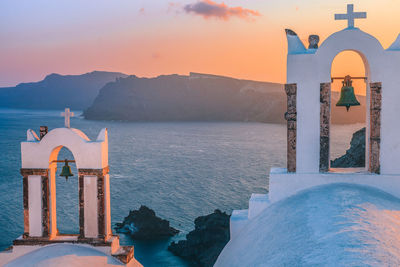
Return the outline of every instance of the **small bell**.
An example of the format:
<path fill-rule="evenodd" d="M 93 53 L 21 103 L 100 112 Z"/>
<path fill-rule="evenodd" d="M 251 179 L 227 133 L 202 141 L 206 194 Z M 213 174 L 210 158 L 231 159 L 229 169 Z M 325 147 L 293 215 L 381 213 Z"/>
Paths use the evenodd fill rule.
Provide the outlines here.
<path fill-rule="evenodd" d="M 347 111 L 349 111 L 350 106 L 359 106 L 360 104 L 356 97 L 354 93 L 354 89 L 352 86 L 352 82 L 351 78 L 348 74 L 342 83 L 343 83 L 343 87 L 341 88 L 341 92 L 340 97 L 337 103 L 336 102 L 336 106 L 345 106 Z"/>
<path fill-rule="evenodd" d="M 67 181 L 68 179 L 69 176 L 74 176 L 72 172 L 71 173 L 71 168 L 68 164 L 68 160 L 66 158 L 65 160 L 65 164 L 62 169 L 60 176 L 62 176 L 66 178 Z"/>

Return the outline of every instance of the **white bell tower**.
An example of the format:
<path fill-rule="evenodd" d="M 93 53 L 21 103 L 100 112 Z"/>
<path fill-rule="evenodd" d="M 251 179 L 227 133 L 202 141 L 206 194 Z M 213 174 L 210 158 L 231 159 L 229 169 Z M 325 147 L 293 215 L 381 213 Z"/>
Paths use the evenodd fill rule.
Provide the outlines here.
<path fill-rule="evenodd" d="M 65 128 L 57 128 L 47 132 L 47 126 L 40 127 L 40 138 L 31 128 L 27 132 L 27 140 L 21 143 L 21 152 L 22 166 L 21 170 L 23 186 L 24 233 L 13 242 L 12 253 L 0 254 L 0 263 L 11 261 L 20 256 L 48 245 L 67 243 L 79 245 L 88 245 L 95 250 L 99 250 L 107 255 L 113 256 L 123 263 L 129 266 L 141 266 L 133 257 L 133 246 L 119 246 L 119 235 L 113 235 L 111 227 L 110 192 L 110 181 L 108 161 L 108 133 L 106 128 L 102 129 L 95 140 L 91 140 L 81 131 L 70 127 L 70 118 L 73 114 L 67 108 L 64 114 L 66 123 Z M 79 234 L 60 234 L 57 227 L 57 223 L 56 180 L 57 162 L 58 153 L 64 146 L 72 152 L 74 159 L 69 161 L 75 163 L 78 171 L 78 185 L 79 205 L 75 208 L 79 209 Z"/>
<path fill-rule="evenodd" d="M 58 237 L 56 209 L 56 178 L 57 156 L 62 147 L 68 148 L 74 156 L 78 172 L 79 212 L 79 221 L 80 233 L 77 238 L 82 241 L 89 239 L 104 241 L 108 240 L 111 235 L 109 172 L 108 165 L 108 142 L 107 129 L 102 130 L 95 141 L 91 141 L 84 133 L 79 130 L 70 128 L 57 128 L 44 135 L 40 141 L 32 130 L 28 130 L 27 141 L 21 143 L 21 154 L 22 164 L 21 173 L 23 177 L 24 229 L 24 239 L 35 238 L 54 240 Z"/>

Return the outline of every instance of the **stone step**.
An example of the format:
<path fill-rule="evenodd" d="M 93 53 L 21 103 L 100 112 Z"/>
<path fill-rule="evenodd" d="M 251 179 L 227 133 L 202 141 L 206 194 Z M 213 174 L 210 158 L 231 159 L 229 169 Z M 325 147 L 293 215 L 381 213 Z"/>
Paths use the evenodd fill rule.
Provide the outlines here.
<path fill-rule="evenodd" d="M 270 205 L 269 197 L 268 194 L 259 194 L 253 193 L 249 201 L 249 206 L 248 219 L 250 220 L 257 216 L 258 215 L 266 208 Z"/>
<path fill-rule="evenodd" d="M 245 225 L 247 224 L 248 220 L 248 210 L 233 210 L 230 219 L 230 239 L 232 239 L 240 233 L 240 232 Z"/>
<path fill-rule="evenodd" d="M 132 246 L 120 246 L 118 250 L 114 253 L 111 255 L 116 258 L 120 261 L 125 264 L 129 263 L 133 258 L 134 256 L 134 247 Z"/>

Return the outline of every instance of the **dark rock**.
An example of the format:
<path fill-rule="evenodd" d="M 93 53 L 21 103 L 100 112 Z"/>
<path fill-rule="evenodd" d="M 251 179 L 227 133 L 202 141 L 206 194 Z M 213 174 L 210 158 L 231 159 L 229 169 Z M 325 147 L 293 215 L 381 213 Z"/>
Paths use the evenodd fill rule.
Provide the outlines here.
<path fill-rule="evenodd" d="M 123 233 L 131 235 L 132 238 L 138 240 L 151 240 L 167 238 L 176 235 L 179 231 L 170 226 L 169 222 L 160 218 L 156 216 L 155 212 L 151 209 L 145 206 L 141 206 L 138 210 L 130 211 L 129 215 L 125 217 L 122 223 L 117 223 L 115 228 L 118 233 Z"/>
<path fill-rule="evenodd" d="M 167 249 L 175 255 L 181 257 L 199 266 L 213 266 L 219 255 L 222 250 L 228 242 L 230 238 L 229 225 L 229 221 L 230 215 L 227 214 L 216 209 L 213 213 L 206 216 L 201 216 L 195 219 L 195 229 L 186 235 L 186 240 L 181 240 L 177 243 L 173 241 Z"/>
<path fill-rule="evenodd" d="M 346 150 L 346 154 L 332 161 L 331 162 L 331 167 L 336 168 L 365 167 L 365 127 L 354 133 L 352 139 L 350 143 L 350 149 Z"/>

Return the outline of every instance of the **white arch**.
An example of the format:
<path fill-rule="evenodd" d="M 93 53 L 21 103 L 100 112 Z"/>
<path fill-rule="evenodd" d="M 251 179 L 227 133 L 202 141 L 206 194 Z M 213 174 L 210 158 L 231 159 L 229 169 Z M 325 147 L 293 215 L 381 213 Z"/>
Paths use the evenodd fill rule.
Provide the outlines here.
<path fill-rule="evenodd" d="M 344 51 L 353 51 L 359 54 L 363 60 L 366 70 L 366 74 L 372 82 L 377 81 L 382 81 L 382 69 L 385 64 L 385 60 L 384 49 L 378 40 L 374 37 L 358 29 L 347 29 L 340 31 L 333 34 L 325 40 L 315 54 L 316 62 L 318 66 L 319 74 L 318 79 L 322 82 L 329 82 L 330 80 L 332 62 L 338 54 Z"/>
<path fill-rule="evenodd" d="M 32 130 L 28 130 L 28 141 L 21 143 L 22 168 L 40 168 L 47 169 L 51 160 L 56 160 L 59 150 L 63 147 L 68 148 L 72 153 L 75 159 L 77 168 L 90 169 L 101 169 L 108 166 L 108 138 L 107 129 L 103 129 L 100 133 L 96 141 L 92 141 L 81 131 L 77 129 L 63 128 L 56 128 L 44 136 L 42 140 L 35 140 L 31 138 L 32 134 Z"/>

